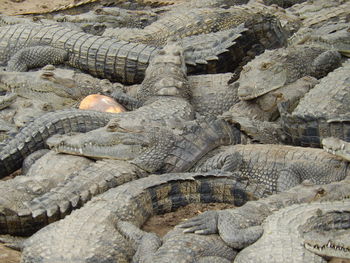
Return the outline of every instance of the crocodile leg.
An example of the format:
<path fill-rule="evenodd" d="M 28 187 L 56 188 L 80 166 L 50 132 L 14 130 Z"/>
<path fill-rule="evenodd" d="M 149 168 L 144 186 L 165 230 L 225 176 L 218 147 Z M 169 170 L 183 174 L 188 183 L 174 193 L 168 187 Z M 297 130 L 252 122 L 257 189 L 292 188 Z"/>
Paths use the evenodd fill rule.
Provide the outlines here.
<path fill-rule="evenodd" d="M 24 48 L 14 54 L 8 62 L 7 71 L 28 71 L 28 69 L 40 67 L 45 66 L 49 64 L 58 64 L 62 63 L 68 59 L 68 52 L 63 49 L 55 48 L 47 46 L 38 46 L 34 47 L 30 47 Z"/>
<path fill-rule="evenodd" d="M 189 203 L 200 202 L 228 202 L 236 204 L 241 204 L 261 194 L 261 189 L 252 183 L 240 182 L 231 179 L 230 173 L 193 173 L 153 175 L 130 182 L 110 190 L 94 198 L 80 209 L 75 211 L 71 215 L 40 230 L 26 241 L 22 259 L 23 263 L 33 262 L 37 263 L 52 262 L 129 262 L 135 252 L 130 241 L 124 238 L 119 232 L 116 227 L 119 221 L 127 221 L 138 227 L 144 223 L 150 215 L 168 212 Z M 74 250 L 72 248 L 74 242 Z"/>

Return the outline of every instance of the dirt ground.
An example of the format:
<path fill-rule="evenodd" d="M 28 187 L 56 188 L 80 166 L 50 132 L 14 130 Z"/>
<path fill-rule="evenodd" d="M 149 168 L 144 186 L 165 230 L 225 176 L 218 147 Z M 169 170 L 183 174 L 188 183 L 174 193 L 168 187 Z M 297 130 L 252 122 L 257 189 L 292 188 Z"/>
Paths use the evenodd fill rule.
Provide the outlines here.
<path fill-rule="evenodd" d="M 41 0 L 0 0 L 0 13 L 8 15 L 29 14 L 34 14 L 51 12 L 51 11 L 59 9 L 66 6 L 83 4 L 84 3 L 97 1 L 95 0 L 61 0 L 57 1 L 57 0 L 53 1 Z"/>

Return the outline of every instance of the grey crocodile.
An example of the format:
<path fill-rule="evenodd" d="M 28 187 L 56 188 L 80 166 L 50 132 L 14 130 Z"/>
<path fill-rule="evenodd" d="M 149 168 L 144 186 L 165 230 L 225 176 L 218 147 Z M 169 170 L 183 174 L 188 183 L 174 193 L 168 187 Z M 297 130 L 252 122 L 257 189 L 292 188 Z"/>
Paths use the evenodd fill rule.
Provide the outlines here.
<path fill-rule="evenodd" d="M 156 21 L 142 29 L 133 29 L 125 28 L 107 29 L 104 34 L 106 36 L 112 36 L 118 39 L 132 42 L 136 42 L 156 46 L 160 46 L 164 45 L 169 37 L 183 38 L 189 36 L 209 33 L 232 28 L 249 21 L 257 21 L 262 19 L 260 18 L 254 18 L 263 14 L 263 6 L 251 4 L 254 6 L 248 5 L 238 5 L 227 9 L 210 7 L 211 8 L 179 8 L 172 11 L 168 12 Z M 278 34 L 272 42 L 284 41 L 283 31 L 279 32 L 275 32 Z M 258 8 L 262 8 L 259 10 L 255 10 Z M 265 20 L 269 19 L 267 16 Z"/>
<path fill-rule="evenodd" d="M 153 175 L 130 182 L 108 191 L 94 198 L 83 207 L 65 218 L 40 230 L 26 241 L 22 256 L 22 262 L 34 262 L 38 263 L 49 262 L 116 262 L 129 262 L 135 252 L 131 242 L 120 234 L 117 228 L 119 222 L 126 221 L 140 227 L 151 215 L 174 211 L 177 207 L 196 202 L 228 202 L 240 205 L 249 200 L 263 195 L 263 190 L 252 183 L 245 181 L 239 182 L 233 180 L 230 173 L 215 172 L 213 173 L 192 173 Z M 191 250 L 198 254 L 194 246 L 190 250 L 179 256 L 190 256 Z M 209 241 L 209 245 L 218 240 L 215 236 L 212 241 Z M 73 250 L 69 240 L 73 240 L 75 249 Z M 209 248 L 203 241 L 200 246 Z"/>
<path fill-rule="evenodd" d="M 279 49 L 274 51 L 268 50 L 245 65 L 243 68 L 238 81 L 241 84 L 238 90 L 238 94 L 241 100 L 251 100 L 267 93 L 271 91 L 276 90 L 301 78 L 308 75 L 318 79 L 327 75 L 328 73 L 341 65 L 341 56 L 337 51 L 328 49 L 317 45 L 313 46 L 303 45 L 298 46 L 293 46 Z"/>
<path fill-rule="evenodd" d="M 222 152 L 210 158 L 205 162 L 196 167 L 196 171 L 209 171 L 213 169 L 221 169 L 227 171 L 240 171 L 244 177 L 251 178 L 264 185 L 272 193 L 284 191 L 299 184 L 305 180 L 309 180 L 313 183 L 318 184 L 325 184 L 344 179 L 349 173 L 348 162 L 325 152 L 321 149 L 297 147 L 282 145 L 271 145 L 249 144 L 247 145 L 234 145 Z"/>
<path fill-rule="evenodd" d="M 49 103 L 52 107 L 52 110 L 56 110 L 72 106 L 76 104 L 87 95 L 95 93 L 104 93 L 109 90 L 114 90 L 115 85 L 114 85 L 107 80 L 101 80 L 93 77 L 87 74 L 75 72 L 73 70 L 56 68 L 52 65 L 48 65 L 41 69 L 42 70 L 27 72 L 0 72 L 0 87 L 6 91 L 13 92 L 22 97 L 30 99 L 38 99 L 43 102 Z"/>
<path fill-rule="evenodd" d="M 0 35 L 2 39 L 0 47 L 0 64 L 4 64 L 8 62 L 14 68 L 27 68 L 29 64 L 36 66 L 56 62 L 65 62 L 69 65 L 80 69 L 86 71 L 95 76 L 125 83 L 138 83 L 142 81 L 145 71 L 150 60 L 157 52 L 160 48 L 134 43 L 129 43 L 124 41 L 120 41 L 107 37 L 95 36 L 56 25 L 51 25 L 47 26 L 18 24 L 19 25 L 5 26 L 0 28 Z M 214 64 L 209 62 L 217 60 L 219 55 L 227 51 L 229 47 L 233 46 L 233 50 L 242 50 L 242 56 L 234 57 L 235 61 L 234 65 L 240 62 L 245 55 L 247 50 L 251 49 L 256 42 L 251 40 L 247 46 L 239 46 L 246 41 L 240 41 L 238 45 L 234 42 L 241 37 L 245 39 L 251 37 L 251 33 L 242 35 L 248 30 L 243 27 L 238 30 L 234 29 L 223 32 L 214 33 L 213 37 L 206 37 L 207 44 L 203 47 L 197 44 L 195 37 L 188 46 L 184 46 L 185 52 L 186 62 L 192 64 L 200 64 L 198 70 L 194 67 L 192 67 L 193 72 L 205 69 Z M 285 38 L 278 35 L 283 34 L 277 20 L 268 20 L 265 22 L 262 20 L 255 26 L 258 28 L 268 28 L 267 31 L 260 30 L 261 37 L 273 36 L 277 35 L 279 37 L 271 37 L 271 45 L 282 42 L 285 43 Z M 38 54 L 42 48 L 46 52 L 47 56 L 43 57 Z M 9 60 L 13 56 L 17 58 L 21 57 L 29 59 L 27 60 L 19 59 Z M 265 27 L 261 27 L 261 24 L 265 24 Z M 192 48 L 197 46 L 199 50 Z M 203 40 L 203 35 L 199 37 Z M 232 63 L 231 59 L 228 63 Z M 219 37 L 219 43 L 217 37 Z"/>
<path fill-rule="evenodd" d="M 349 235 L 350 203 L 348 199 L 332 202 L 316 202 L 309 204 L 303 204 L 293 205 L 283 209 L 269 216 L 263 224 L 264 233 L 257 242 L 239 252 L 234 262 L 240 263 L 247 262 L 317 262 L 323 263 L 328 261 L 320 256 L 350 258 L 347 242 L 342 243 L 342 235 Z M 345 238 L 344 241 L 350 241 Z"/>
<path fill-rule="evenodd" d="M 190 102 L 194 109 L 194 111 L 202 116 L 217 116 L 229 110 L 231 106 L 239 102 L 237 94 L 237 88 L 234 84 L 230 83 L 232 78 L 232 73 L 224 73 L 222 74 L 212 74 L 189 76 L 188 80 L 189 80 L 191 87 L 192 94 Z"/>
<path fill-rule="evenodd" d="M 349 92 L 348 94 L 349 81 L 348 74 L 350 66 L 350 62 L 345 62 L 341 67 L 335 70 L 322 79 L 305 97 L 301 99 L 299 104 L 293 110 L 288 110 L 288 103 L 284 102 L 279 104 L 279 109 L 281 116 L 281 123 L 284 131 L 292 143 L 296 145 L 320 147 L 322 139 L 328 137 L 335 137 L 346 141 L 350 141 L 349 134 L 348 100 Z M 330 86 L 335 88 L 329 89 Z"/>
<path fill-rule="evenodd" d="M 314 185 L 309 182 L 305 182 L 287 191 L 283 192 L 255 201 L 248 202 L 244 206 L 234 209 L 230 209 L 218 211 L 211 211 L 205 212 L 198 216 L 188 220 L 188 221 L 179 225 L 186 232 L 190 233 L 192 232 L 203 235 L 219 233 L 220 237 L 224 240 L 226 244 L 235 249 L 241 249 L 246 247 L 257 241 L 263 233 L 263 228 L 261 225 L 267 217 L 280 209 L 297 204 L 311 205 L 315 202 L 344 200 L 348 197 L 350 177 L 346 177 L 344 180 L 324 185 Z M 291 242 L 289 240 L 287 245 L 283 245 L 282 241 L 277 247 L 283 246 L 279 252 L 274 254 L 282 258 L 278 262 L 283 261 L 284 248 L 287 255 L 292 247 L 290 246 Z M 275 247 L 270 245 L 265 248 L 273 250 Z M 255 256 L 264 256 L 259 253 Z M 269 257 L 274 257 L 271 253 Z M 313 261 L 304 261 L 308 263 Z M 301 246 L 298 242 L 297 246 Z"/>
<path fill-rule="evenodd" d="M 145 132 L 133 133 L 129 131 L 125 133 L 114 133 L 114 142 L 119 141 L 118 145 L 108 146 L 108 152 L 113 160 L 104 159 L 92 164 L 88 167 L 76 171 L 65 178 L 55 179 L 55 183 L 49 184 L 51 176 L 47 176 L 45 186 L 40 187 L 40 192 L 36 195 L 26 195 L 25 192 L 20 192 L 20 198 L 17 190 L 7 197 L 6 202 L 0 202 L 0 221 L 3 222 L 0 228 L 0 233 L 4 234 L 27 235 L 31 234 L 49 223 L 56 221 L 64 217 L 73 210 L 79 208 L 94 196 L 102 193 L 123 183 L 147 176 L 150 172 L 181 172 L 189 170 L 203 155 L 219 146 L 234 143 L 234 132 L 225 121 L 216 120 L 209 122 L 203 122 L 196 124 L 192 124 L 180 134 L 176 136 L 169 131 L 151 129 L 149 135 Z M 63 145 L 67 152 L 72 152 L 76 151 L 86 155 L 87 147 L 79 148 Z M 26 177 L 25 182 L 33 188 L 38 187 L 37 177 Z M 17 179 L 6 188 L 17 188 L 21 181 Z M 99 149 L 99 145 L 92 145 L 95 151 Z M 101 149 L 107 148 L 105 144 Z M 20 222 L 27 222 L 26 225 Z M 61 182 L 58 186 L 56 182 Z"/>
<path fill-rule="evenodd" d="M 189 88 L 186 76 L 186 68 L 184 63 L 183 52 L 180 46 L 175 43 L 170 43 L 160 52 L 159 56 L 155 56 L 149 68 L 140 93 L 145 102 L 144 106 L 133 112 L 124 112 L 118 115 L 111 113 L 77 110 L 65 110 L 49 113 L 42 116 L 23 128 L 15 137 L 7 142 L 0 152 L 0 176 L 6 176 L 19 168 L 24 158 L 33 152 L 39 149 L 44 148 L 46 139 L 55 134 L 59 134 L 71 132 L 85 132 L 105 126 L 109 120 L 113 118 L 113 122 L 109 124 L 109 128 L 123 127 L 125 129 L 132 127 L 142 127 L 145 125 L 158 125 L 173 126 L 182 121 L 193 119 L 193 110 L 188 101 L 184 97 L 189 97 Z"/>
<path fill-rule="evenodd" d="M 23 159 L 33 152 L 37 150 L 45 147 L 45 140 L 54 134 L 60 133 L 77 132 L 86 132 L 103 126 L 107 124 L 114 114 L 110 113 L 70 109 L 68 110 L 62 110 L 54 112 L 50 112 L 36 119 L 20 130 L 15 137 L 7 139 L 1 146 L 0 153 L 0 177 L 3 177 L 12 173 L 21 167 Z"/>
<path fill-rule="evenodd" d="M 342 158 L 346 160 L 350 161 L 350 147 L 349 143 L 338 138 L 332 137 L 327 137 L 322 140 L 322 145 L 324 150 L 325 149 L 327 152 Z"/>
<path fill-rule="evenodd" d="M 72 140 L 58 137 L 53 137 L 47 140 L 48 145 L 57 144 L 55 148 L 58 151 L 100 158 L 111 158 L 121 160 L 129 160 L 131 164 L 122 162 L 102 161 L 85 170 L 76 173 L 53 189 L 45 187 L 46 194 L 25 204 L 5 204 L 2 215 L 3 227 L 3 232 L 21 235 L 31 233 L 49 222 L 55 221 L 63 217 L 73 209 L 82 205 L 94 196 L 120 184 L 148 174 L 152 172 L 177 172 L 189 170 L 196 161 L 209 151 L 221 145 L 236 143 L 236 137 L 237 131 L 223 120 L 217 120 L 184 122 L 193 116 L 190 104 L 182 97 L 188 97 L 189 86 L 186 77 L 186 71 L 181 48 L 175 43 L 169 43 L 158 56 L 154 58 L 146 72 L 146 76 L 140 90 L 140 97 L 146 102 L 144 106 L 132 112 L 121 113 L 111 120 L 106 127 L 80 135 L 74 135 Z M 21 221 L 27 221 L 28 225 L 21 225 Z M 113 175 L 106 181 L 106 175 Z M 20 211 L 16 207 L 23 208 L 27 208 Z M 11 198 L 16 200 L 15 195 Z"/>
<path fill-rule="evenodd" d="M 283 85 L 277 89 L 269 91 L 266 88 L 266 93 L 262 94 L 262 93 L 256 98 L 253 100 L 241 100 L 233 105 L 228 111 L 224 112 L 222 116 L 226 119 L 229 119 L 233 121 L 239 117 L 244 117 L 248 118 L 252 120 L 269 121 L 275 121 L 279 118 L 278 103 L 282 100 L 287 101 L 292 107 L 298 104 L 301 98 L 319 82 L 317 79 L 309 76 L 305 76 L 287 85 Z M 235 92 L 238 98 L 238 94 L 242 95 L 242 91 L 240 88 L 240 84 L 236 82 L 237 89 L 241 93 Z"/>

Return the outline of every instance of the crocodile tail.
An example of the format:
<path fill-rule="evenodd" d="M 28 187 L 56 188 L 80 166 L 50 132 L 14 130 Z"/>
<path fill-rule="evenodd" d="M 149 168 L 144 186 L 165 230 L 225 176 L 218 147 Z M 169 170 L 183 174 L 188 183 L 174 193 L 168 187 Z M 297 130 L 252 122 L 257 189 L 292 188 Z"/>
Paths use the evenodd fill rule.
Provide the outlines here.
<path fill-rule="evenodd" d="M 62 134 L 72 132 L 85 132 L 105 126 L 114 115 L 111 113 L 98 112 L 74 109 L 68 109 L 47 113 L 29 123 L 18 132 L 15 137 L 9 139 L 1 144 L 0 153 L 0 178 L 8 175 L 20 168 L 25 157 L 38 150 L 43 148 L 47 148 L 45 141 L 54 134 Z"/>

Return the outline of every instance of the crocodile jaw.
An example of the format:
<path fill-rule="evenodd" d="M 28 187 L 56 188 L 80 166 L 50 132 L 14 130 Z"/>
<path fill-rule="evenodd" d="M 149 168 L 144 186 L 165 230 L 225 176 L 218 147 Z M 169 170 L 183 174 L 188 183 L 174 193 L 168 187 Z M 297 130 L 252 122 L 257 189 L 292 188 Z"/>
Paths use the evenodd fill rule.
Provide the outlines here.
<path fill-rule="evenodd" d="M 322 141 L 323 148 L 327 151 L 327 152 L 340 157 L 346 160 L 350 161 L 350 147 L 349 143 L 334 137 L 330 137 L 328 138 L 324 138 Z"/>
<path fill-rule="evenodd" d="M 307 250 L 321 256 L 330 257 L 335 257 L 339 258 L 350 259 L 350 248 L 349 246 L 345 246 L 342 244 L 330 241 L 327 242 L 329 243 L 323 244 L 317 244 L 313 242 L 309 241 L 305 241 L 304 245 Z"/>

